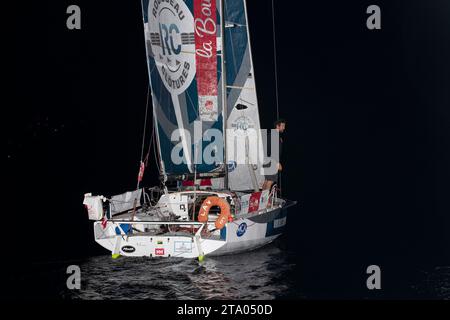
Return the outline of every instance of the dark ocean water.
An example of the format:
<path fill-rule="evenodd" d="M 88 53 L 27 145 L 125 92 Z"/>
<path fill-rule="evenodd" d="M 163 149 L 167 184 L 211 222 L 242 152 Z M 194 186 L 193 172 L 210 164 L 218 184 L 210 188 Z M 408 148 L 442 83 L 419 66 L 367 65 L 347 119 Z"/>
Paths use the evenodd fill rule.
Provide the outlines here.
<path fill-rule="evenodd" d="M 110 256 L 100 256 L 89 259 L 80 265 L 83 275 L 81 285 L 82 289 L 78 291 L 64 291 L 61 296 L 72 299 L 216 299 L 270 299 L 281 298 L 293 293 L 293 286 L 287 275 L 295 269 L 295 264 L 289 263 L 286 253 L 272 245 L 263 249 L 243 254 L 218 257 L 208 257 L 201 263 L 192 259 L 156 259 L 140 258 L 112 260 Z M 298 298 L 303 298 L 301 290 L 293 295 Z"/>
<path fill-rule="evenodd" d="M 443 266 L 424 268 L 413 267 L 405 273 L 399 269 L 386 267 L 382 268 L 382 289 L 375 292 L 367 290 L 365 283 L 367 276 L 364 269 L 357 274 L 352 270 L 348 273 L 339 274 L 337 267 L 324 266 L 310 257 L 299 258 L 297 254 L 284 248 L 281 240 L 252 252 L 218 257 L 207 257 L 201 264 L 197 260 L 179 259 L 121 258 L 114 260 L 108 254 L 79 260 L 35 264 L 29 272 L 13 279 L 13 286 L 7 290 L 9 298 L 24 299 L 106 300 L 115 299 L 154 299 L 158 300 L 177 299 L 231 299 L 235 300 L 250 299 L 431 299 L 450 299 L 450 267 Z M 79 265 L 81 272 L 81 290 L 68 290 L 66 284 L 67 275 L 66 270 L 68 265 Z"/>

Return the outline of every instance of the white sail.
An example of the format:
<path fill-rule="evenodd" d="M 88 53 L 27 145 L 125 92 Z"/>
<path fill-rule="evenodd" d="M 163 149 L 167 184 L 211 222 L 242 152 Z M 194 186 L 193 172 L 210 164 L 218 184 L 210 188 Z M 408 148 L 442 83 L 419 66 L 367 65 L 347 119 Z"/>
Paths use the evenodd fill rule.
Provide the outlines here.
<path fill-rule="evenodd" d="M 245 0 L 228 0 L 224 2 L 225 10 L 225 54 L 227 73 L 227 105 L 228 109 L 227 126 L 227 157 L 229 177 L 229 189 L 234 190 L 252 190 L 261 187 L 264 180 L 261 167 L 264 154 L 263 143 L 260 131 L 260 123 L 251 49 Z"/>

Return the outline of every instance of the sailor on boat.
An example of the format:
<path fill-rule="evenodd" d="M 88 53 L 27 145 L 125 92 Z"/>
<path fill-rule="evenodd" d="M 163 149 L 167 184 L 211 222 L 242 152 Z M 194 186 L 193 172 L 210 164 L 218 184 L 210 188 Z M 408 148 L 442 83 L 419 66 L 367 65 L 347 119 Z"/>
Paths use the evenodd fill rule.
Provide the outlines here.
<path fill-rule="evenodd" d="M 278 119 L 274 124 L 275 129 L 279 134 L 279 161 L 277 165 L 277 168 L 278 172 L 274 174 L 270 175 L 265 175 L 265 180 L 262 188 L 263 190 L 267 190 L 271 189 L 274 184 L 278 184 L 278 177 L 282 170 L 281 158 L 282 152 L 282 147 L 283 141 L 281 135 L 285 131 L 286 125 L 286 121 L 283 119 Z"/>

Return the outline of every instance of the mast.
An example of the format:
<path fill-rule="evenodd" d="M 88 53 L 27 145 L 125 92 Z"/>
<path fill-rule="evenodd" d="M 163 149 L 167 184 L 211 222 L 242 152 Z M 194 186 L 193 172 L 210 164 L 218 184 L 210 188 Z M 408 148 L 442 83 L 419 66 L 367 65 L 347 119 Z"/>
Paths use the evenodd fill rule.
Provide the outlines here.
<path fill-rule="evenodd" d="M 221 7 L 220 12 L 221 10 L 221 15 L 220 19 L 221 23 L 221 49 L 222 53 L 221 62 L 222 84 L 222 96 L 223 128 L 224 126 L 223 132 L 224 154 L 225 173 L 224 182 L 224 188 L 228 190 L 228 172 L 227 149 L 227 118 L 228 113 L 227 108 L 227 89 L 226 72 L 225 49 L 225 0 L 220 0 Z"/>

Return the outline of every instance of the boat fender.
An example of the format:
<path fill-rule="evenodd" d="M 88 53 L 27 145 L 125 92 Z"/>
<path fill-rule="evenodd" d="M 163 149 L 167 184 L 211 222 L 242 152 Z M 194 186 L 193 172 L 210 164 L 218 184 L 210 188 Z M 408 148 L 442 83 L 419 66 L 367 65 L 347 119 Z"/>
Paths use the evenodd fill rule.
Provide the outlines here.
<path fill-rule="evenodd" d="M 232 221 L 231 209 L 229 203 L 225 199 L 215 196 L 208 196 L 203 202 L 200 208 L 198 219 L 199 222 L 207 222 L 209 214 L 210 208 L 217 205 L 220 209 L 220 213 L 219 217 L 215 220 L 215 228 L 221 230 L 225 225 L 225 224 Z"/>

